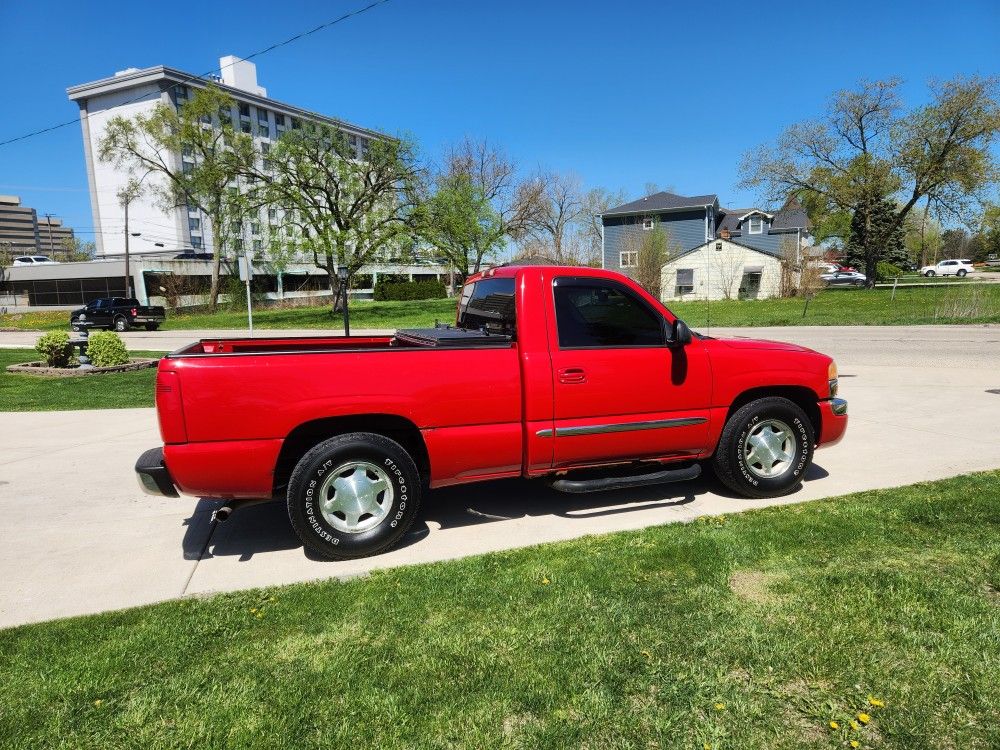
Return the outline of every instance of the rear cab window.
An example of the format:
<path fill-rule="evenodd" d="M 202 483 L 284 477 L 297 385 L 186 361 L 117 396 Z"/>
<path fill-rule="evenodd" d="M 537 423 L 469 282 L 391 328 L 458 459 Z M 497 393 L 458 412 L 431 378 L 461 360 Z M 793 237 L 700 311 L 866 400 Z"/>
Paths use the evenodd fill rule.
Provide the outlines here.
<path fill-rule="evenodd" d="M 474 282 L 468 283 L 463 287 L 458 307 L 457 327 L 469 330 L 483 330 L 516 338 L 515 287 L 515 279 L 511 277 L 480 279 Z"/>

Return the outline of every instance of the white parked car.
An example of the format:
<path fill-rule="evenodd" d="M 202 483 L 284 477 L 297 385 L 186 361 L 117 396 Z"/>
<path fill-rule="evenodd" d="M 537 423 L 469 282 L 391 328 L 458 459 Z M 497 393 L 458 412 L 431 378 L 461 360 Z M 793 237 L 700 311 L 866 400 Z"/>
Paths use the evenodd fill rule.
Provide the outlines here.
<path fill-rule="evenodd" d="M 41 265 L 58 264 L 58 262 L 53 260 L 47 256 L 42 256 L 18 256 L 13 259 L 13 265 Z"/>
<path fill-rule="evenodd" d="M 938 264 L 931 266 L 925 266 L 920 269 L 920 273 L 926 277 L 955 275 L 953 276 L 963 277 L 975 270 L 970 259 L 952 259 L 950 260 L 942 260 Z"/>

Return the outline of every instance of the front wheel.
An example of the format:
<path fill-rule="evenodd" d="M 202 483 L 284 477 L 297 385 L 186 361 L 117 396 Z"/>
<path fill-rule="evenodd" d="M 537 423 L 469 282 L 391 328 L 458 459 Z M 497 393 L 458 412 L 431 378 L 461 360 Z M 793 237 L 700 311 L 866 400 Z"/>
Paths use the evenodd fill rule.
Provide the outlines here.
<path fill-rule="evenodd" d="M 724 427 L 713 461 L 713 468 L 720 481 L 730 489 L 743 496 L 755 498 L 775 497 L 787 494 L 798 487 L 812 460 L 815 442 L 814 428 L 804 412 L 796 403 L 781 397 L 767 397 L 750 402 L 731 415 Z"/>
<path fill-rule="evenodd" d="M 129 325 L 128 320 L 124 317 L 120 316 L 115 318 L 113 326 L 117 332 L 124 332 L 129 330 Z"/>
<path fill-rule="evenodd" d="M 292 526 L 306 548 L 328 559 L 353 559 L 379 553 L 393 546 L 405 533 L 416 518 L 422 490 L 419 472 L 412 458 L 401 445 L 382 435 L 358 432 L 341 435 L 324 441 L 307 452 L 293 469 L 287 493 L 287 509 Z"/>
<path fill-rule="evenodd" d="M 961 277 L 965 277 L 967 274 L 967 270 L 963 269 L 959 269 L 961 270 L 958 270 L 956 275 L 961 278 Z"/>

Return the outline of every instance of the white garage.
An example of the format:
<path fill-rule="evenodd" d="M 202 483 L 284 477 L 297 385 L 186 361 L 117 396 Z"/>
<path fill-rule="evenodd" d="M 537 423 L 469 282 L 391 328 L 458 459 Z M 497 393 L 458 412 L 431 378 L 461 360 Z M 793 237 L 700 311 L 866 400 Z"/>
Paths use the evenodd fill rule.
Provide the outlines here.
<path fill-rule="evenodd" d="M 780 296 L 782 284 L 782 259 L 777 255 L 726 239 L 714 239 L 678 255 L 663 266 L 661 273 L 661 298 L 663 302 L 680 300 L 761 299 Z"/>

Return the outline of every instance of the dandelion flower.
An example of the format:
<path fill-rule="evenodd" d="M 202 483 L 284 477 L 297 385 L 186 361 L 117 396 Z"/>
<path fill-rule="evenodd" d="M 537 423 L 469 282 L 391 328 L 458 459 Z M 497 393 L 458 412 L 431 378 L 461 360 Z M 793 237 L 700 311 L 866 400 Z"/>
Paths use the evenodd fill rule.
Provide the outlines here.
<path fill-rule="evenodd" d="M 711 745 L 708 743 L 704 743 L 703 746 L 703 750 L 712 750 Z"/>
<path fill-rule="evenodd" d="M 830 720 L 829 725 L 831 729 L 836 730 L 840 728 L 840 724 L 836 721 L 831 721 Z"/>
<path fill-rule="evenodd" d="M 103 704 L 103 700 L 102 699 L 98 699 L 94 701 L 94 705 L 95 707 L 99 707 Z"/>
<path fill-rule="evenodd" d="M 721 702 L 715 702 L 714 707 L 717 711 L 721 711 L 725 709 L 726 708 L 726 704 Z"/>
<path fill-rule="evenodd" d="M 870 716 L 866 713 L 862 712 L 858 714 L 857 719 L 863 724 L 867 724 L 870 720 Z"/>
<path fill-rule="evenodd" d="M 550 579 L 547 576 L 543 577 L 542 582 L 543 585 L 547 585 L 551 583 Z"/>
<path fill-rule="evenodd" d="M 644 656 L 648 659 L 651 659 L 651 653 L 647 650 L 644 650 L 640 651 L 640 654 Z"/>
<path fill-rule="evenodd" d="M 859 725 L 856 720 L 855 722 L 853 719 L 850 723 L 850 726 L 852 730 L 857 730 L 859 729 Z"/>
<path fill-rule="evenodd" d="M 870 696 L 869 695 L 868 701 L 870 705 L 877 708 L 884 707 L 885 704 L 883 700 Z"/>
<path fill-rule="evenodd" d="M 860 745 L 859 741 L 855 740 L 851 740 L 849 745 L 853 748 L 858 748 L 861 746 Z"/>

